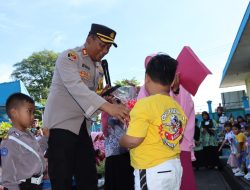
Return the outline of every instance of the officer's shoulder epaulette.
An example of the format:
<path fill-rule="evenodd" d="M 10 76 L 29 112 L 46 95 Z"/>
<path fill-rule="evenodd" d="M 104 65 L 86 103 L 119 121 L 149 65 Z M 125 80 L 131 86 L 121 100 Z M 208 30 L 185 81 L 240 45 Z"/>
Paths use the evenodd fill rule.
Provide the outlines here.
<path fill-rule="evenodd" d="M 15 131 L 12 131 L 12 133 L 8 135 L 11 135 L 17 138 L 18 138 L 22 135 L 21 134 Z"/>

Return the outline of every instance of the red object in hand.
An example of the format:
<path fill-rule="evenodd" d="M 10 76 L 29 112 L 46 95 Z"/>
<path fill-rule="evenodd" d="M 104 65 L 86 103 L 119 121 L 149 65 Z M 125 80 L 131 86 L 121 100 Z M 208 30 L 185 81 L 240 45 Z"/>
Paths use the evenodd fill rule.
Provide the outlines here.
<path fill-rule="evenodd" d="M 127 105 L 127 107 L 131 109 L 135 106 L 136 102 L 136 100 L 134 99 L 132 100 L 128 100 Z"/>

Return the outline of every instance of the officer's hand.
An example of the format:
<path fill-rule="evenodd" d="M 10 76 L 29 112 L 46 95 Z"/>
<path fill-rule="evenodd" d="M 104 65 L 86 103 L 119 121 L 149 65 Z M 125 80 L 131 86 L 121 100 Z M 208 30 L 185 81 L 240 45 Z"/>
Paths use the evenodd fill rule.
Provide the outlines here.
<path fill-rule="evenodd" d="M 121 104 L 111 104 L 107 102 L 103 104 L 100 108 L 102 111 L 106 112 L 110 115 L 117 118 L 118 119 L 123 123 L 125 124 L 129 119 L 129 111 L 130 111 L 125 105 Z"/>

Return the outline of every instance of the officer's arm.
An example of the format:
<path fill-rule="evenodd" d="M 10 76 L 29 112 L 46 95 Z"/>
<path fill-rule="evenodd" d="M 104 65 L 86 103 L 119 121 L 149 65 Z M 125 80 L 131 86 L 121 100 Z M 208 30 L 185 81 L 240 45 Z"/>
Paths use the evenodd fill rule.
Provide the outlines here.
<path fill-rule="evenodd" d="M 1 150 L 2 172 L 2 185 L 10 190 L 19 190 L 19 187 L 17 179 L 17 172 L 18 168 L 17 167 L 16 162 L 18 162 L 18 154 L 17 147 L 15 143 L 8 140 L 5 140 L 5 142 L 2 142 L 1 146 Z"/>
<path fill-rule="evenodd" d="M 130 113 L 130 120 L 128 128 L 125 135 L 120 139 L 120 145 L 124 147 L 132 149 L 140 145 L 144 140 L 147 135 L 149 125 L 150 121 L 152 123 L 151 117 L 154 115 L 148 112 L 148 104 L 145 104 L 143 101 L 139 100 L 135 105 L 131 112 Z"/>
<path fill-rule="evenodd" d="M 89 117 L 97 110 L 107 101 L 105 100 L 94 92 L 89 89 L 81 79 L 80 76 L 77 63 L 78 63 L 79 59 L 77 59 L 74 61 L 69 60 L 67 52 L 65 52 L 61 54 L 57 60 L 56 65 L 56 69 L 57 69 L 64 84 L 68 91 L 81 108 L 85 111 L 86 116 Z"/>

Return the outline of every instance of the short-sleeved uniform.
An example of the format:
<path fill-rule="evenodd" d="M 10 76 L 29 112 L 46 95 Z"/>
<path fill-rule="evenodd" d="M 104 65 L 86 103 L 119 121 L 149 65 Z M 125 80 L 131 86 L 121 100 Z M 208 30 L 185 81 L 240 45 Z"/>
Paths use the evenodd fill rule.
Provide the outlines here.
<path fill-rule="evenodd" d="M 78 47 L 78 48 L 67 50 L 60 54 L 56 62 L 54 73 L 49 95 L 46 103 L 44 115 L 44 126 L 50 128 L 49 147 L 48 151 L 49 173 L 53 190 L 66 190 L 71 188 L 72 184 L 72 177 L 74 176 L 76 180 L 77 188 L 82 190 L 89 189 L 97 189 L 97 178 L 93 145 L 86 128 L 86 119 L 90 118 L 106 101 L 102 97 L 97 94 L 101 92 L 103 85 L 103 70 L 99 62 L 93 62 L 88 55 L 87 50 L 83 47 Z"/>
<path fill-rule="evenodd" d="M 138 181 L 139 172 L 147 170 L 146 171 L 148 189 L 166 189 L 171 187 L 175 182 L 176 189 L 180 188 L 180 183 L 182 171 L 180 161 L 179 159 L 180 149 L 179 143 L 183 135 L 187 119 L 180 105 L 171 97 L 159 94 L 140 99 L 130 113 L 131 118 L 127 132 L 127 135 L 134 137 L 145 137 L 144 141 L 137 147 L 130 150 L 131 160 L 131 164 L 135 169 L 135 189 L 141 189 Z M 175 176 L 174 178 L 168 177 L 170 176 Z"/>
<path fill-rule="evenodd" d="M 29 179 L 33 176 L 40 175 L 45 171 L 46 165 L 44 158 L 44 153 L 46 149 L 44 145 L 42 150 L 40 145 L 36 140 L 33 134 L 28 130 L 24 132 L 12 127 L 8 133 L 8 137 L 1 142 L 1 148 L 2 170 L 2 185 L 10 190 L 19 190 L 19 185 L 21 182 L 21 180 Z M 40 159 L 32 152 L 16 142 L 9 138 L 12 136 L 25 143 L 28 145 L 39 155 Z M 43 138 L 41 140 L 45 141 L 48 139 Z"/>
<path fill-rule="evenodd" d="M 43 121 L 43 125 L 51 129 L 55 128 L 64 129 L 68 130 L 76 134 L 79 134 L 80 128 L 85 116 L 89 118 L 95 112 L 100 108 L 100 106 L 106 102 L 103 98 L 99 96 L 96 92 L 100 92 L 102 88 L 103 76 L 103 70 L 99 62 L 93 62 L 87 53 L 86 49 L 83 47 L 78 47 L 74 49 L 67 50 L 61 53 L 57 59 L 53 77 L 48 98 L 46 103 Z"/>

